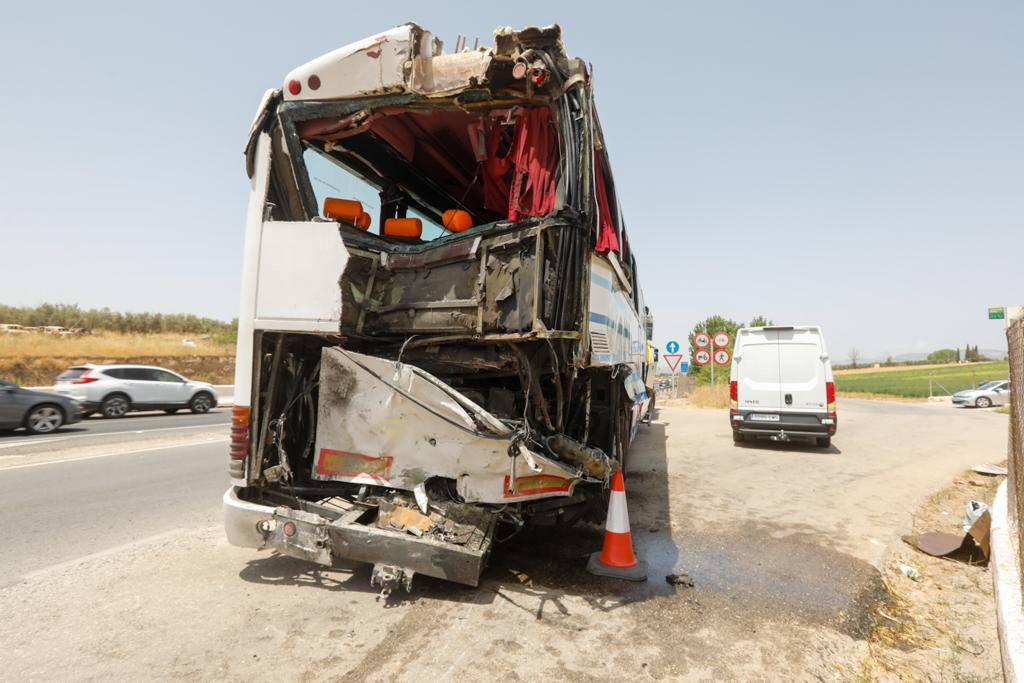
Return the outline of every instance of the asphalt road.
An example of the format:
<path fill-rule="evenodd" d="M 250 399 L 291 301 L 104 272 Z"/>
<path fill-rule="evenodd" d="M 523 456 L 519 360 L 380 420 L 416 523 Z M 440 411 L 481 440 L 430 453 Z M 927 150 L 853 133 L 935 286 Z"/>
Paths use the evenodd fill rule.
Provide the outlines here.
<path fill-rule="evenodd" d="M 149 448 L 69 460 L 53 460 L 15 465 L 0 470 L 0 515 L 6 530 L 0 538 L 0 588 L 18 581 L 28 574 L 130 544 L 193 525 L 205 527 L 217 518 L 221 497 L 228 484 L 226 442 L 222 439 L 206 443 L 186 443 L 154 449 Z"/>
<path fill-rule="evenodd" d="M 226 544 L 217 511 L 226 482 L 224 425 L 160 432 L 160 444 L 120 431 L 121 442 L 96 447 L 64 442 L 67 454 L 39 452 L 0 458 L 0 507 L 6 527 L 0 537 L 0 629 L 0 680 L 107 679 L 173 678 L 235 680 L 529 680 L 716 679 L 856 679 L 876 612 L 888 599 L 882 576 L 904 581 L 885 560 L 920 502 L 969 466 L 1005 458 L 1006 415 L 941 406 L 842 400 L 839 431 L 829 451 L 792 443 L 732 445 L 726 411 L 665 407 L 653 425 L 643 427 L 630 455 L 626 476 L 633 541 L 648 566 L 648 582 L 628 585 L 585 573 L 586 556 L 601 545 L 600 528 L 523 534 L 496 548 L 478 589 L 417 577 L 411 594 L 398 591 L 385 603 L 369 585 L 369 566 L 342 563 L 332 568 Z M 670 586 L 664 577 L 674 571 L 691 575 L 693 588 Z"/>
<path fill-rule="evenodd" d="M 55 433 L 43 435 L 31 435 L 23 430 L 0 432 L 0 467 L 4 457 L 19 454 L 51 452 L 56 449 L 135 441 L 197 430 L 206 430 L 219 427 L 225 435 L 231 416 L 231 408 L 222 406 L 204 414 L 193 414 L 186 411 L 171 416 L 161 412 L 148 412 L 130 413 L 122 418 L 110 419 L 94 416 L 64 427 Z"/>

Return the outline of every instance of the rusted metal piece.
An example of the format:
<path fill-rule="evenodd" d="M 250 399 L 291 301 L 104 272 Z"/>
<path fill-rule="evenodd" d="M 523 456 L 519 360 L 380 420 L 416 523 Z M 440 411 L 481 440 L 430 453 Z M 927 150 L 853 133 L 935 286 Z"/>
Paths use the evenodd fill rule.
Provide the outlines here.
<path fill-rule="evenodd" d="M 613 473 L 615 467 L 611 460 L 600 449 L 587 446 L 562 434 L 557 434 L 546 438 L 545 442 L 548 448 L 559 458 L 580 468 L 589 476 L 603 481 L 608 479 Z"/>

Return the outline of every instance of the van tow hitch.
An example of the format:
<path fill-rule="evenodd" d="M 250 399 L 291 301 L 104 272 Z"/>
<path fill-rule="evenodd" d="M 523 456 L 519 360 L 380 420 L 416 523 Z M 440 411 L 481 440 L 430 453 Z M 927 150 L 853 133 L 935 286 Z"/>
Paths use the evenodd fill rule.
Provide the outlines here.
<path fill-rule="evenodd" d="M 378 563 L 374 565 L 371 577 L 371 586 L 380 586 L 380 598 L 386 600 L 397 586 L 403 586 L 406 592 L 410 592 L 412 582 L 415 572 L 397 566 Z"/>
<path fill-rule="evenodd" d="M 769 437 L 773 441 L 788 442 L 791 440 L 789 435 L 783 430 L 780 430 L 778 434 L 773 434 Z"/>

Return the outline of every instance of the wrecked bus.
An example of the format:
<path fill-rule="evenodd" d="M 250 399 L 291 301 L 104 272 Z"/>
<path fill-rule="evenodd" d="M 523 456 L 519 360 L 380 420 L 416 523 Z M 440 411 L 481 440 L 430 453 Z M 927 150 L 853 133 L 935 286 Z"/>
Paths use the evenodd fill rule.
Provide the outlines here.
<path fill-rule="evenodd" d="M 231 485 L 223 499 L 228 541 L 329 565 L 340 558 L 373 564 L 372 583 L 387 592 L 421 574 L 476 586 L 499 527 L 515 531 L 527 524 L 567 524 L 603 513 L 610 476 L 620 467 L 649 403 L 651 321 L 641 293 L 584 62 L 565 54 L 559 27 L 496 30 L 493 46 L 444 52 L 441 41 L 414 24 L 406 24 L 319 57 L 287 74 L 282 89 L 266 92 L 249 133 L 244 162 L 252 185 L 247 214 L 229 466 Z"/>

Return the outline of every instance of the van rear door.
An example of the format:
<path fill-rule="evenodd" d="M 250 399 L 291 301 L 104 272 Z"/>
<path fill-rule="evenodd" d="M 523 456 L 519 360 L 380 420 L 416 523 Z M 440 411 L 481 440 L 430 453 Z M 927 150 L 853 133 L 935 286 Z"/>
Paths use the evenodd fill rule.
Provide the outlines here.
<path fill-rule="evenodd" d="M 779 332 L 775 330 L 757 328 L 741 331 L 737 344 L 738 350 L 736 379 L 738 386 L 738 408 L 745 409 L 782 410 L 783 403 L 780 388 Z"/>
<path fill-rule="evenodd" d="M 824 412 L 827 408 L 826 384 L 827 380 L 823 345 L 820 333 L 817 328 L 778 330 L 779 382 L 779 389 L 782 396 L 782 410 L 789 412 Z"/>

